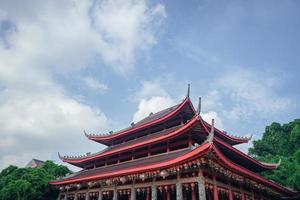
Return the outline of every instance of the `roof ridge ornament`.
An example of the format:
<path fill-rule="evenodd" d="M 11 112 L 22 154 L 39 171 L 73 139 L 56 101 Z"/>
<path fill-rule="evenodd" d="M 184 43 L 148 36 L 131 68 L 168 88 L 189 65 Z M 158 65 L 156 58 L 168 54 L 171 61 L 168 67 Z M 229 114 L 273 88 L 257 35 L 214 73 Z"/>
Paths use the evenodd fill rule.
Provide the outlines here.
<path fill-rule="evenodd" d="M 282 160 L 281 157 L 276 165 L 276 170 L 281 164 Z"/>
<path fill-rule="evenodd" d="M 58 156 L 62 161 L 64 158 L 64 156 L 60 156 L 62 155 L 58 152 Z"/>
<path fill-rule="evenodd" d="M 190 96 L 190 84 L 188 84 L 187 97 L 188 99 Z"/>
<path fill-rule="evenodd" d="M 246 135 L 245 138 L 246 139 L 249 141 L 252 139 L 253 135 L 251 132 L 250 136 L 247 137 Z"/>
<path fill-rule="evenodd" d="M 208 136 L 207 137 L 206 141 L 211 144 L 212 142 L 213 144 L 214 134 L 214 119 L 212 119 L 211 131 L 210 132 Z"/>
<path fill-rule="evenodd" d="M 197 114 L 200 115 L 201 109 L 201 97 L 199 97 L 198 102 Z"/>
<path fill-rule="evenodd" d="M 90 137 L 90 134 L 87 134 L 85 130 L 83 130 L 84 134 L 86 137 Z"/>

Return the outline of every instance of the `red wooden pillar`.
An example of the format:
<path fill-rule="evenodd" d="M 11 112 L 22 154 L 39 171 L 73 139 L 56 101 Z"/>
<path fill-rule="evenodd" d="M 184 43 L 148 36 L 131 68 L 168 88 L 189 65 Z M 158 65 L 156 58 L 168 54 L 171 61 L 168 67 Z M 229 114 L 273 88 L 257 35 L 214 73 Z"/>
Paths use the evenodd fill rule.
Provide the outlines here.
<path fill-rule="evenodd" d="M 219 200 L 218 197 L 218 192 L 216 182 L 216 178 L 214 175 L 213 180 L 214 180 L 213 193 L 213 199 L 215 200 Z"/>
<path fill-rule="evenodd" d="M 233 194 L 231 189 L 229 189 L 229 200 L 233 200 Z"/>
<path fill-rule="evenodd" d="M 150 188 L 147 188 L 146 193 L 146 200 L 150 200 Z"/>
<path fill-rule="evenodd" d="M 212 199 L 217 200 L 218 200 L 218 193 L 217 186 L 218 185 L 214 184 L 214 189 L 213 187 L 214 193 L 213 191 L 214 195 L 213 196 L 215 197 Z"/>
<path fill-rule="evenodd" d="M 171 200 L 170 191 L 171 190 L 167 187 L 169 186 L 166 186 L 167 200 Z"/>
<path fill-rule="evenodd" d="M 252 200 L 255 200 L 255 196 L 253 190 L 252 193 Z"/>
<path fill-rule="evenodd" d="M 191 184 L 192 194 L 192 200 L 196 200 L 196 196 L 195 185 L 194 183 Z"/>
<path fill-rule="evenodd" d="M 242 190 L 242 200 L 245 200 L 245 194 Z"/>

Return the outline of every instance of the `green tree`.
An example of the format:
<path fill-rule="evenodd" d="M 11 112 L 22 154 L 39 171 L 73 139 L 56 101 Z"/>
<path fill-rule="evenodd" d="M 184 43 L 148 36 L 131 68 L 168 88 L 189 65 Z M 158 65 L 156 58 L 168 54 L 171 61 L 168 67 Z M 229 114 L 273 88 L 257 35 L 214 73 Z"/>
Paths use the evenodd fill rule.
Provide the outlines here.
<path fill-rule="evenodd" d="M 57 165 L 51 161 L 46 161 L 42 167 L 38 168 L 19 168 L 15 166 L 10 166 L 3 170 L 0 174 L 0 200 L 33 200 L 31 199 L 40 200 L 51 200 L 56 198 L 58 192 L 55 188 L 51 187 L 48 183 L 49 181 L 65 175 L 71 171 L 65 166 Z"/>
<path fill-rule="evenodd" d="M 292 187 L 297 190 L 300 190 L 300 119 L 298 119 L 286 124 L 273 123 L 269 126 L 267 126 L 263 135 L 262 139 L 253 142 L 253 148 L 249 148 L 249 154 L 257 159 L 261 161 L 268 162 L 276 162 L 280 159 L 282 160 L 281 164 L 278 169 L 271 171 L 263 172 L 262 175 L 270 179 L 280 183 L 286 186 Z"/>

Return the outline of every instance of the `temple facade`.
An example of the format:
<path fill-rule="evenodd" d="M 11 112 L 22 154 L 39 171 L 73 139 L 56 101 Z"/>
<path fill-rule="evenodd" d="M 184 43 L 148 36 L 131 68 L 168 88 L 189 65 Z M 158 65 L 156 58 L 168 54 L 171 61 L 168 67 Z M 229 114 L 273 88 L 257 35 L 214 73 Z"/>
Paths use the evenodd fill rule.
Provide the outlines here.
<path fill-rule="evenodd" d="M 156 113 L 150 113 L 148 117 L 136 123 L 132 123 L 128 128 L 119 131 L 101 135 L 84 133 L 87 138 L 107 146 L 103 151 L 82 156 L 58 156 L 65 162 L 81 168 L 82 170 L 69 176 L 51 181 L 50 184 L 59 188 L 60 192 L 58 199 L 63 200 L 261 200 L 286 199 L 296 197 L 296 192 L 282 186 L 259 175 L 259 172 L 276 169 L 280 163 L 274 164 L 259 162 L 235 148 L 234 145 L 248 142 L 251 137 L 238 137 L 230 135 L 214 127 L 214 121 L 208 123 L 201 118 L 201 98 L 196 111 L 189 97 L 189 88 L 187 97 L 179 104 Z"/>

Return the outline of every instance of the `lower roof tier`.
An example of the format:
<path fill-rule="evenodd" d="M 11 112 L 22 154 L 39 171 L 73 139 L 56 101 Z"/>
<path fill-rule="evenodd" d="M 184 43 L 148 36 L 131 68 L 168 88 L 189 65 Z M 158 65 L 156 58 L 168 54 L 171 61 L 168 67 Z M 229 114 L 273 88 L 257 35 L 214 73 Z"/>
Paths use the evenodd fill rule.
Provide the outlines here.
<path fill-rule="evenodd" d="M 253 172 L 234 163 L 226 158 L 218 148 L 211 141 L 205 141 L 202 145 L 163 154 L 117 164 L 89 170 L 83 170 L 71 176 L 59 180 L 51 181 L 50 185 L 63 185 L 83 183 L 102 180 L 110 180 L 113 178 L 128 176 L 135 174 L 150 174 L 153 172 L 161 172 L 164 170 L 176 173 L 178 169 L 184 170 L 191 164 L 196 164 L 200 169 L 212 165 L 211 163 L 203 160 L 213 160 L 225 169 L 230 172 L 229 174 L 233 173 L 245 179 L 255 182 L 273 190 L 278 193 L 290 196 L 295 195 L 295 192 L 273 182 L 268 180 Z"/>
<path fill-rule="evenodd" d="M 111 165 L 93 169 L 87 170 L 83 170 L 78 173 L 74 174 L 74 176 L 64 179 L 64 181 L 69 181 L 81 179 L 85 179 L 92 176 L 98 175 L 101 177 L 106 178 L 114 175 L 115 174 L 119 174 L 123 172 L 124 171 L 132 170 L 132 169 L 136 170 L 137 168 L 141 168 L 157 164 L 162 162 L 166 162 L 173 159 L 174 158 L 179 157 L 186 153 L 190 151 L 189 147 L 188 149 L 184 149 L 174 152 L 161 154 L 159 155 L 143 158 L 137 160 L 129 161 L 118 164 Z"/>

